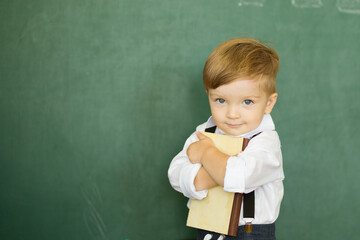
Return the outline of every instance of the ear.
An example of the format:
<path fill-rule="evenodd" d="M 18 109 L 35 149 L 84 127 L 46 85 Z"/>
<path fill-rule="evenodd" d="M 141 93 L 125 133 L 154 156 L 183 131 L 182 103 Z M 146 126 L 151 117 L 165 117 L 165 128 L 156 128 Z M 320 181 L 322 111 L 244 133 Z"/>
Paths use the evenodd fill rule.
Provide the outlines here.
<path fill-rule="evenodd" d="M 268 98 L 268 100 L 265 110 L 265 114 L 270 114 L 276 102 L 278 95 L 277 93 L 275 93 L 271 94 Z"/>

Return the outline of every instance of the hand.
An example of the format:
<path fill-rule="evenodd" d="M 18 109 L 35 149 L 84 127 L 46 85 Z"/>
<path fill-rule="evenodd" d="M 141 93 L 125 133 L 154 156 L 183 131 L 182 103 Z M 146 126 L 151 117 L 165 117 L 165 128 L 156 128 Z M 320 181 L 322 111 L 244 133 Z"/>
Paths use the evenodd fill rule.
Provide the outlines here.
<path fill-rule="evenodd" d="M 187 152 L 189 159 L 192 163 L 201 163 L 203 157 L 205 152 L 212 148 L 216 147 L 215 146 L 212 140 L 208 137 L 199 132 L 196 132 L 196 134 L 199 139 L 199 141 L 193 143 L 188 147 Z"/>

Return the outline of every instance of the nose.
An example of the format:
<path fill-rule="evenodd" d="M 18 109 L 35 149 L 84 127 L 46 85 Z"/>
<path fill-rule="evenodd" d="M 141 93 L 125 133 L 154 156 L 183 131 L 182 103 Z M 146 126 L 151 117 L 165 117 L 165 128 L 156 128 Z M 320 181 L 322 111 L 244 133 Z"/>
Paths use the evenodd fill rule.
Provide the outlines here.
<path fill-rule="evenodd" d="M 231 106 L 228 106 L 227 112 L 226 114 L 229 119 L 236 119 L 241 117 L 239 116 L 241 116 L 239 107 L 233 105 L 229 105 Z"/>

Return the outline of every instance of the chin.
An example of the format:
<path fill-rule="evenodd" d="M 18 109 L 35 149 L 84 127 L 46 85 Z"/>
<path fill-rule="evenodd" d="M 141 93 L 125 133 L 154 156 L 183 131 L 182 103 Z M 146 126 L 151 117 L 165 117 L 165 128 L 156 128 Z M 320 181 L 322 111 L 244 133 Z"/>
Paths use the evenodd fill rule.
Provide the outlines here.
<path fill-rule="evenodd" d="M 224 132 L 232 136 L 237 136 L 241 135 L 245 133 L 246 132 L 232 129 L 228 129 L 225 131 Z"/>

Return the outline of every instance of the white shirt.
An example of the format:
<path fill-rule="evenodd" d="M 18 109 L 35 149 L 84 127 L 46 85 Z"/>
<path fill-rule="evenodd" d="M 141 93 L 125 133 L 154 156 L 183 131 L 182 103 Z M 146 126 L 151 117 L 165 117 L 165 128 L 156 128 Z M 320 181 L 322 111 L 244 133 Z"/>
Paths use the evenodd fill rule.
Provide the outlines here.
<path fill-rule="evenodd" d="M 255 190 L 255 218 L 252 224 L 267 224 L 275 222 L 279 214 L 281 201 L 282 201 L 284 191 L 282 182 L 284 178 L 281 148 L 279 137 L 275 130 L 275 126 L 270 115 L 266 114 L 263 119 L 260 125 L 254 130 L 238 137 L 249 138 L 260 132 L 262 132 L 252 139 L 244 151 L 235 156 L 229 157 L 226 168 L 224 183 L 224 191 L 233 192 L 248 193 Z M 206 197 L 208 190 L 196 191 L 194 184 L 194 180 L 201 166 L 199 163 L 193 164 L 190 162 L 186 153 L 189 145 L 199 140 L 194 132 L 186 141 L 183 150 L 175 156 L 170 165 L 168 172 L 168 176 L 172 187 L 190 199 L 202 199 Z M 195 131 L 204 132 L 206 128 L 216 126 L 211 116 L 208 121 L 198 126 Z M 245 225 L 241 208 L 240 221 L 239 225 Z M 227 134 L 217 127 L 215 133 L 220 134 Z"/>

